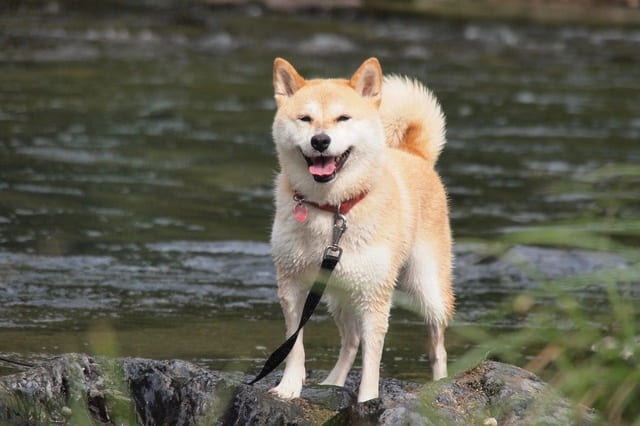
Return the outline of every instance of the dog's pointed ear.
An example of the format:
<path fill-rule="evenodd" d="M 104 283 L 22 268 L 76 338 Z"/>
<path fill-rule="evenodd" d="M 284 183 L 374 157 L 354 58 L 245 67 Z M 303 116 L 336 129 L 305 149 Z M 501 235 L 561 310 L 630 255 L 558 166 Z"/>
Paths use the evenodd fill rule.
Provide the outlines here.
<path fill-rule="evenodd" d="M 276 58 L 274 61 L 273 78 L 274 90 L 274 94 L 277 105 L 280 106 L 287 98 L 291 96 L 305 84 L 304 78 L 300 76 L 293 66 L 287 61 L 281 58 Z"/>
<path fill-rule="evenodd" d="M 379 105 L 381 100 L 382 79 L 383 79 L 381 67 L 379 61 L 375 58 L 370 58 L 365 61 L 362 64 L 353 75 L 349 84 L 358 93 L 362 96 L 368 98 L 377 105 Z"/>

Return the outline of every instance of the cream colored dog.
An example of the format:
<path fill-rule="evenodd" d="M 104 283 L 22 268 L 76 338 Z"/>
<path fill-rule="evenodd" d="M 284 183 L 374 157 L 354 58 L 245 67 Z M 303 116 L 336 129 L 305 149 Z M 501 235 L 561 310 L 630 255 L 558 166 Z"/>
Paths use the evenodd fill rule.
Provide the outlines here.
<path fill-rule="evenodd" d="M 454 309 L 454 297 L 451 286 L 452 248 L 446 192 L 434 166 L 445 141 L 444 117 L 436 98 L 420 82 L 397 76 L 383 77 L 379 62 L 374 57 L 365 61 L 349 80 L 337 79 L 304 80 L 286 60 L 278 58 L 274 64 L 275 98 L 278 108 L 273 125 L 273 135 L 281 170 L 275 182 L 276 212 L 271 239 L 278 278 L 279 295 L 289 336 L 296 330 L 309 286 L 318 272 L 325 247 L 331 243 L 334 212 L 340 205 L 350 208 L 341 210 L 349 224 L 340 244 L 344 251 L 328 285 L 328 305 L 340 332 L 342 344 L 337 363 L 323 384 L 343 386 L 358 350 L 362 346 L 362 375 L 358 398 L 360 402 L 378 397 L 379 370 L 393 293 L 396 283 L 418 301 L 427 324 L 429 356 L 434 380 L 447 376 L 447 357 L 444 345 L 444 331 Z M 282 381 L 270 391 L 283 398 L 299 397 L 305 378 L 305 359 L 302 331 L 287 359 Z"/>

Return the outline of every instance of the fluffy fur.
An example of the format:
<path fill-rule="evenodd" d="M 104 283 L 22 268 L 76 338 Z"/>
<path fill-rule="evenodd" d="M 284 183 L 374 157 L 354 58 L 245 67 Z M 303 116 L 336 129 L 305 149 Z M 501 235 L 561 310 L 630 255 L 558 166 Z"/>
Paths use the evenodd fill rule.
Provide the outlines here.
<path fill-rule="evenodd" d="M 447 375 L 444 330 L 454 310 L 454 297 L 451 286 L 452 254 L 446 193 L 434 165 L 445 142 L 445 121 L 439 104 L 430 91 L 417 81 L 397 76 L 383 78 L 379 61 L 374 58 L 365 61 L 349 80 L 339 79 L 306 80 L 285 60 L 278 58 L 274 64 L 274 90 L 278 108 L 273 125 L 273 135 L 281 171 L 276 179 L 275 192 L 276 211 L 271 240 L 278 278 L 278 288 L 288 336 L 296 330 L 309 286 L 318 272 L 324 249 L 331 241 L 333 214 L 308 204 L 308 216 L 303 223 L 294 219 L 295 193 L 310 203 L 336 206 L 363 193 L 368 194 L 347 214 L 348 228 L 341 242 L 344 252 L 328 286 L 327 301 L 341 336 L 341 348 L 337 363 L 323 383 L 342 387 L 360 346 L 362 351 L 362 376 L 358 397 L 360 402 L 378 397 L 379 369 L 393 292 L 397 284 L 417 301 L 427 324 L 429 353 L 434 380 Z M 288 358 L 281 383 L 270 391 L 283 398 L 299 397 L 305 378 L 303 336 L 301 332 Z M 331 142 L 318 148 L 317 134 Z"/>

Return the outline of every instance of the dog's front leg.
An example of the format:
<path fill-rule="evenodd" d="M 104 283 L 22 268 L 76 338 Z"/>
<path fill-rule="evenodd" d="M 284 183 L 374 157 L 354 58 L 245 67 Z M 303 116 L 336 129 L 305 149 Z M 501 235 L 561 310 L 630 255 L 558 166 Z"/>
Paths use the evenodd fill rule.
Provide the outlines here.
<path fill-rule="evenodd" d="M 362 402 L 379 397 L 379 376 L 380 364 L 383 350 L 384 340 L 388 327 L 388 321 L 390 306 L 390 296 L 389 302 L 385 302 L 384 306 L 375 306 L 375 309 L 369 310 L 363 313 L 362 318 L 362 375 L 358 397 L 358 402 Z"/>
<path fill-rule="evenodd" d="M 349 307 L 337 306 L 332 309 L 333 315 L 341 336 L 341 347 L 338 360 L 329 375 L 321 384 L 325 385 L 344 386 L 348 374 L 356 357 L 360 341 L 361 330 L 359 322 L 354 312 Z"/>
<path fill-rule="evenodd" d="M 303 344 L 303 330 L 300 330 L 296 342 L 293 347 L 286 360 L 286 364 L 282 379 L 278 385 L 268 391 L 281 398 L 286 399 L 296 398 L 300 396 L 302 386 L 304 383 L 306 374 L 305 365 L 305 356 Z M 295 282 L 291 280 L 280 279 L 278 287 L 279 297 L 285 320 L 287 332 L 287 338 L 297 330 L 304 305 L 306 294 L 305 290 Z"/>

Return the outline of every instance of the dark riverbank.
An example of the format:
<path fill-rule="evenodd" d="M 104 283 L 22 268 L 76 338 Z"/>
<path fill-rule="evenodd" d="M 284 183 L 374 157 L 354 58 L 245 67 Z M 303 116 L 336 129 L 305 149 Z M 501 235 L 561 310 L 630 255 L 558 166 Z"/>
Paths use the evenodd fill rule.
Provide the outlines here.
<path fill-rule="evenodd" d="M 268 426 L 277 424 L 316 425 L 364 425 L 499 424 L 504 426 L 521 424 L 582 425 L 594 424 L 594 412 L 571 404 L 533 374 L 514 366 L 488 360 L 452 378 L 420 385 L 414 382 L 385 378 L 381 379 L 381 398 L 356 404 L 355 383 L 359 382 L 358 373 L 351 374 L 345 387 L 312 385 L 324 372 L 316 372 L 311 374 L 300 398 L 289 401 L 278 400 L 266 391 L 276 383 L 277 377 L 270 377 L 254 386 L 244 384 L 250 377 L 224 372 L 208 370 L 180 360 L 160 361 L 136 358 L 114 359 L 92 357 L 82 354 L 67 354 L 16 375 L 0 378 L 0 421 L 15 424 L 136 424 L 149 426 L 172 424 L 187 426 L 203 424 Z"/>
<path fill-rule="evenodd" d="M 514 21 L 555 24 L 617 25 L 632 26 L 640 26 L 640 14 L 638 0 L 570 0 L 566 1 L 550 0 L 404 0 L 397 1 L 377 0 L 337 0 L 321 2 L 310 0 L 196 0 L 208 4 L 219 6 L 258 6 L 266 10 L 275 12 L 292 13 L 303 11 L 328 12 L 351 12 L 384 16 L 394 15 L 468 21 Z"/>
<path fill-rule="evenodd" d="M 250 14 L 277 13 L 289 14 L 300 13 L 328 13 L 353 16 L 360 15 L 421 17 L 439 19 L 466 21 L 502 21 L 550 24 L 578 24 L 602 26 L 640 26 L 640 0 L 634 0 L 437 0 L 401 0 L 397 1 L 377 0 L 332 0 L 320 2 L 316 0 L 191 0 L 185 1 L 167 0 L 140 2 L 117 0 L 106 2 L 90 2 L 74 0 L 33 0 L 23 1 L 11 0 L 0 6 L 0 12 L 21 9 L 43 9 L 52 14 L 71 9 L 87 8 L 88 2 L 97 13 L 103 8 L 119 7 L 139 10 L 145 8 L 165 8 L 186 9 L 203 5 L 208 7 L 229 9 L 233 8 L 247 10 Z"/>

